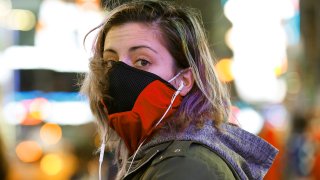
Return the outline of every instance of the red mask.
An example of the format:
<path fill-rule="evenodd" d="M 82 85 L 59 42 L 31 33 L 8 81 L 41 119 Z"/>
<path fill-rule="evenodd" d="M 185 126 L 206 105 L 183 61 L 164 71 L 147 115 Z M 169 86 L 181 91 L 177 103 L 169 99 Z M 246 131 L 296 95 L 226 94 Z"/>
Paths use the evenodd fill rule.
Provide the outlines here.
<path fill-rule="evenodd" d="M 183 98 L 178 93 L 182 88 L 176 90 L 171 84 L 154 74 L 134 68 L 121 62 L 115 62 L 112 66 L 107 75 L 109 86 L 107 93 L 111 98 L 103 101 L 108 111 L 109 126 L 117 132 L 119 136 L 123 139 L 131 155 L 137 150 L 138 146 L 156 130 L 161 126 L 157 126 L 160 121 L 172 115 L 177 110 Z"/>

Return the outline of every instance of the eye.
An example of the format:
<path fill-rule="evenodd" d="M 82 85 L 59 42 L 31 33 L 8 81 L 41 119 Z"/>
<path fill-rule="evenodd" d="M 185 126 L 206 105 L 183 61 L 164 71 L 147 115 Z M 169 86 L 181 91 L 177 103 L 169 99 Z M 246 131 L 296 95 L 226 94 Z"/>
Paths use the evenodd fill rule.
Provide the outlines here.
<path fill-rule="evenodd" d="M 137 67 L 143 67 L 147 66 L 151 64 L 148 60 L 143 59 L 139 59 L 133 64 Z"/>
<path fill-rule="evenodd" d="M 104 63 L 106 67 L 111 68 L 116 61 L 114 60 L 104 60 Z"/>
<path fill-rule="evenodd" d="M 107 53 L 105 53 L 104 55 L 103 53 L 103 58 L 102 58 L 105 63 L 108 67 L 114 64 L 114 62 L 118 61 L 118 57 L 115 55 L 111 54 L 111 55 Z"/>

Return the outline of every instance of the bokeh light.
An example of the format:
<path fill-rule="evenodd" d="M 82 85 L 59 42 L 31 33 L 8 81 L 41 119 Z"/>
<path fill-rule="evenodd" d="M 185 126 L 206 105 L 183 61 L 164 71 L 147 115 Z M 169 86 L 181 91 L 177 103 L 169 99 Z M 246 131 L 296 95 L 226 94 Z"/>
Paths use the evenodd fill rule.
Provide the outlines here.
<path fill-rule="evenodd" d="M 8 15 L 6 21 L 8 28 L 12 29 L 13 30 L 28 31 L 34 28 L 36 23 L 36 18 L 33 12 L 32 12 L 28 10 L 17 9 L 13 9 Z"/>
<path fill-rule="evenodd" d="M 274 7 L 274 2 L 266 0 L 261 1 L 249 0 L 245 1 L 233 0 L 228 0 L 224 7 L 225 16 L 230 20 L 232 27 L 226 32 L 225 39 L 227 45 L 231 48 L 233 53 L 232 62 L 232 74 L 234 78 L 235 88 L 240 98 L 251 103 L 278 103 L 283 101 L 287 90 L 285 82 L 281 77 L 287 70 L 287 54 L 286 50 L 287 40 L 285 29 L 282 22 L 287 18 L 293 17 L 293 8 L 288 1 L 279 1 L 277 7 Z M 269 12 L 272 8 L 272 13 Z"/>
<path fill-rule="evenodd" d="M 0 0 L 0 18 L 7 15 L 9 13 L 10 13 L 12 7 L 11 0 Z"/>
<path fill-rule="evenodd" d="M 50 145 L 58 143 L 62 137 L 62 130 L 60 126 L 56 124 L 51 123 L 47 123 L 43 125 L 40 130 L 40 136 L 43 142 Z"/>
<path fill-rule="evenodd" d="M 18 144 L 16 148 L 16 153 L 19 159 L 23 162 L 27 163 L 34 162 L 38 160 L 39 160 L 42 155 L 42 149 L 38 143 L 34 141 L 23 141 Z"/>
<path fill-rule="evenodd" d="M 225 82 L 229 82 L 233 80 L 234 78 L 233 79 L 232 68 L 232 60 L 230 59 L 222 59 L 215 65 L 217 66 L 215 66 L 218 73 L 218 76 L 221 81 Z"/>
<path fill-rule="evenodd" d="M 40 163 L 40 167 L 42 171 L 49 175 L 55 175 L 59 173 L 63 168 L 63 162 L 60 156 L 56 154 L 47 154 L 42 158 Z"/>
<path fill-rule="evenodd" d="M 40 113 L 41 115 L 40 109 L 36 109 L 34 104 L 34 99 L 28 99 L 20 102 L 21 103 L 25 106 L 28 111 L 25 118 L 21 123 L 21 125 L 27 125 L 31 126 L 36 125 L 41 123 L 43 119 L 42 120 Z M 29 108 L 33 106 L 34 106 L 32 109 Z"/>
<path fill-rule="evenodd" d="M 266 120 L 272 127 L 280 130 L 283 129 L 288 128 L 288 112 L 286 108 L 286 107 L 281 104 L 276 104 L 268 106 L 264 108 L 263 107 L 262 113 Z"/>
<path fill-rule="evenodd" d="M 237 119 L 241 127 L 242 128 L 249 132 L 253 133 L 254 134 L 258 134 L 261 130 L 262 129 L 264 124 L 264 120 L 263 118 L 258 112 L 251 108 L 244 108 L 240 110 L 236 116 Z"/>
<path fill-rule="evenodd" d="M 8 123 L 16 125 L 17 124 L 19 124 L 26 118 L 27 114 L 27 109 L 22 103 L 18 102 L 10 102 L 6 104 L 5 103 L 3 110 L 4 115 L 5 119 Z"/>
<path fill-rule="evenodd" d="M 75 3 L 80 6 L 82 6 L 82 8 L 87 9 L 97 9 L 99 8 L 100 0 L 75 0 Z"/>
<path fill-rule="evenodd" d="M 276 76 L 278 77 L 282 75 L 286 72 L 287 72 L 288 66 L 288 61 L 286 58 L 284 59 L 281 61 L 280 60 L 276 66 L 275 64 L 275 68 L 274 71 Z"/>
<path fill-rule="evenodd" d="M 233 38 L 232 35 L 232 27 L 226 31 L 225 36 L 225 41 L 227 45 L 230 49 L 234 49 L 234 45 L 233 44 L 234 40 L 231 38 Z"/>
<path fill-rule="evenodd" d="M 48 104 L 48 100 L 44 98 L 35 98 L 30 104 L 29 108 L 30 116 L 34 118 L 35 119 L 46 119 L 47 115 L 44 112 L 44 110 L 47 104 Z"/>

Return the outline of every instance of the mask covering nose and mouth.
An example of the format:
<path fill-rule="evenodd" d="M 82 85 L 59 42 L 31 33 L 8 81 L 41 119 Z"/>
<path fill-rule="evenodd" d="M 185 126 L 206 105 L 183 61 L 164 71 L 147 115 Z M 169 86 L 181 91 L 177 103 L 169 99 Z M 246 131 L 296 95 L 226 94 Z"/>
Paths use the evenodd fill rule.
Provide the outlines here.
<path fill-rule="evenodd" d="M 108 86 L 107 94 L 111 97 L 103 100 L 103 103 L 107 109 L 109 121 L 108 122 L 109 126 L 116 131 L 119 136 L 123 139 L 131 155 L 137 150 L 139 145 L 156 129 L 162 120 L 172 115 L 177 109 L 181 103 L 182 97 L 179 93 L 185 85 L 181 82 L 180 87 L 177 89 L 169 83 L 180 75 L 180 72 L 168 82 L 164 80 L 155 74 L 134 68 L 122 62 L 114 62 L 107 74 Z"/>

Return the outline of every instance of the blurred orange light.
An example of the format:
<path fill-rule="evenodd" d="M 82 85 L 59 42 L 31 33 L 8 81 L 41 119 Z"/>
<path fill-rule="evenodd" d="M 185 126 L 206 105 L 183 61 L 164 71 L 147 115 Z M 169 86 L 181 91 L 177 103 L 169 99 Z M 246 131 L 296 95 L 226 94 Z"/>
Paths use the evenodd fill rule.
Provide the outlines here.
<path fill-rule="evenodd" d="M 29 109 L 31 117 L 32 117 L 36 119 L 43 119 L 45 118 L 43 114 L 42 110 L 48 102 L 48 100 L 44 98 L 37 98 L 33 100 L 30 104 Z"/>
<path fill-rule="evenodd" d="M 75 1 L 77 5 L 81 6 L 83 9 L 90 10 L 90 9 L 93 10 L 98 10 L 100 5 L 100 0 L 77 0 Z"/>
<path fill-rule="evenodd" d="M 55 154 L 47 154 L 42 158 L 40 163 L 40 167 L 42 171 L 49 175 L 55 175 L 59 173 L 63 168 L 63 162 L 60 156 L 59 156 Z"/>
<path fill-rule="evenodd" d="M 48 100 L 44 98 L 36 98 L 34 99 L 21 101 L 28 110 L 28 112 L 25 118 L 21 123 L 23 125 L 36 125 L 42 122 L 42 120 L 46 118 L 44 110 L 48 104 Z"/>
<path fill-rule="evenodd" d="M 287 68 L 288 64 L 287 63 L 287 59 L 285 59 L 280 63 L 283 63 L 275 67 L 274 71 L 276 76 L 279 76 L 283 74 L 287 71 Z"/>
<path fill-rule="evenodd" d="M 51 123 L 47 123 L 43 125 L 40 130 L 40 136 L 43 142 L 45 142 L 47 144 L 55 144 L 59 142 L 59 141 L 62 137 L 62 130 L 60 126 L 56 124 Z"/>
<path fill-rule="evenodd" d="M 231 70 L 232 64 L 232 60 L 228 59 L 223 59 L 219 61 L 216 65 L 216 69 L 218 73 L 219 79 L 224 82 L 229 82 L 233 80 L 234 78 Z"/>
<path fill-rule="evenodd" d="M 89 3 L 93 3 L 97 5 L 100 5 L 100 0 L 76 0 L 76 3 L 82 5 L 80 4 Z"/>
<path fill-rule="evenodd" d="M 24 120 L 21 122 L 21 125 L 30 125 L 30 126 L 39 124 L 43 121 L 40 119 L 34 118 L 34 114 L 32 115 L 29 113 L 28 113 Z"/>
<path fill-rule="evenodd" d="M 39 20 L 37 23 L 35 28 L 36 32 L 39 32 L 43 30 L 45 26 L 45 23 Z"/>
<path fill-rule="evenodd" d="M 19 143 L 16 148 L 16 153 L 19 159 L 24 162 L 28 163 L 37 161 L 38 160 L 39 160 L 42 155 L 42 150 L 40 146 L 37 142 L 33 141 L 24 141 L 20 143 Z"/>

